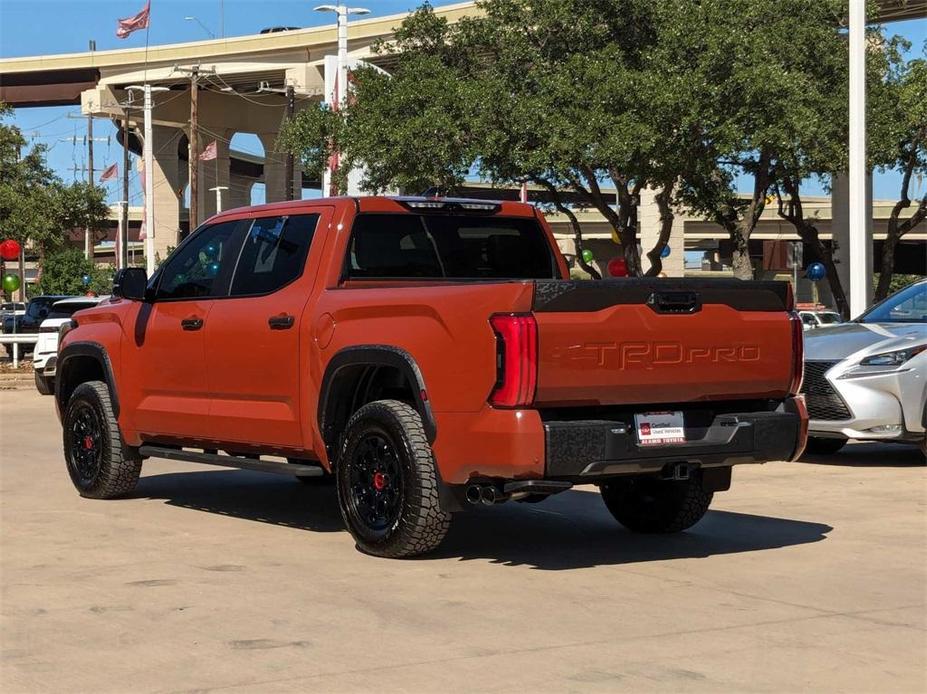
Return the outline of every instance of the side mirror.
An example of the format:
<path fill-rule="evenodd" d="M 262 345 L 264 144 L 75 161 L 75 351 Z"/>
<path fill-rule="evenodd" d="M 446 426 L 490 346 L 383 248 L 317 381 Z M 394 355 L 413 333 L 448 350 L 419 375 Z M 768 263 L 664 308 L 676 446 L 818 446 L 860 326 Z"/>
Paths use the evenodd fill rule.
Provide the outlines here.
<path fill-rule="evenodd" d="M 114 277 L 112 291 L 112 295 L 134 301 L 144 301 L 147 287 L 147 276 L 146 271 L 142 268 L 131 267 L 119 270 Z"/>

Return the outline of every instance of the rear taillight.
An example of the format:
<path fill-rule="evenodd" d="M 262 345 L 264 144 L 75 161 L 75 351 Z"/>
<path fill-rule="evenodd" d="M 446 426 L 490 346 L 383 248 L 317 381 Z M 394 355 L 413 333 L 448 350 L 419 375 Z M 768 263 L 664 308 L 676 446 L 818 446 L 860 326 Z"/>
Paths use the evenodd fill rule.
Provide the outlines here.
<path fill-rule="evenodd" d="M 538 349 L 537 322 L 532 314 L 495 314 L 489 320 L 496 337 L 497 343 L 497 381 L 489 399 L 490 404 L 496 407 L 513 408 L 527 406 L 533 402 L 537 383 Z"/>
<path fill-rule="evenodd" d="M 802 385 L 803 375 L 803 327 L 801 319 L 797 312 L 791 311 L 789 315 L 791 330 L 792 356 L 792 371 L 789 392 L 793 395 L 797 395 L 800 391 Z"/>

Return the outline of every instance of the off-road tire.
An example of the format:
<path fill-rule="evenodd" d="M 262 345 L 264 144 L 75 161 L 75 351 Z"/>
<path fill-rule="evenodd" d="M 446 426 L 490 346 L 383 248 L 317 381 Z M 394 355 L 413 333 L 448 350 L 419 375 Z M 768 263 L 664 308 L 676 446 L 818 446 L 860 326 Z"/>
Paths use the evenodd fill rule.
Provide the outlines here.
<path fill-rule="evenodd" d="M 37 371 L 34 373 L 35 385 L 38 392 L 43 395 L 50 395 L 53 393 L 54 389 L 53 381 L 45 377 Z"/>
<path fill-rule="evenodd" d="M 419 413 L 407 404 L 394 400 L 379 400 L 361 407 L 349 420 L 335 467 L 335 473 L 339 504 L 343 518 L 360 551 L 377 556 L 391 558 L 411 557 L 431 551 L 441 543 L 449 529 L 451 516 L 440 509 L 438 481 L 433 455 Z M 351 481 L 352 477 L 364 474 L 363 461 L 358 459 L 371 437 L 383 437 L 394 453 L 394 461 L 401 474 L 394 483 L 401 484 L 396 505 L 398 516 L 385 529 L 373 530 L 362 517 Z"/>
<path fill-rule="evenodd" d="M 295 479 L 305 486 L 329 486 L 335 484 L 335 476 L 330 473 L 326 472 L 320 476 L 295 476 Z M 298 458 L 287 457 L 287 461 L 291 464 L 315 464 L 314 461 L 310 461 Z"/>
<path fill-rule="evenodd" d="M 601 484 L 600 489 L 604 503 L 615 519 L 629 530 L 640 533 L 665 534 L 681 532 L 696 524 L 707 513 L 714 493 L 702 490 L 700 475 L 694 475 L 687 481 L 662 480 L 654 477 L 630 478 L 620 478 Z"/>
<path fill-rule="evenodd" d="M 80 384 L 70 397 L 62 419 L 64 452 L 67 468 L 72 481 L 81 495 L 88 498 L 107 499 L 123 496 L 131 492 L 136 486 L 140 473 L 142 460 L 136 449 L 130 448 L 124 444 L 106 384 L 98 380 Z M 74 447 L 76 438 L 75 427 L 79 426 L 78 418 L 94 418 L 99 433 L 92 442 L 97 456 L 91 474 L 82 475 L 75 458 Z"/>
<path fill-rule="evenodd" d="M 831 438 L 809 437 L 805 449 L 805 454 L 820 455 L 831 455 L 840 451 L 847 443 L 847 439 L 835 438 Z"/>

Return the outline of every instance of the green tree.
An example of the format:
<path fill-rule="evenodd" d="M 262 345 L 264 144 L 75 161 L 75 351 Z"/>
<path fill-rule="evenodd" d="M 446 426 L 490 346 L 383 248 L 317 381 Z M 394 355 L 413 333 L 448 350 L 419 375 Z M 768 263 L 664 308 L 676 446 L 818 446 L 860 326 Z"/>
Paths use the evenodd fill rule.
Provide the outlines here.
<path fill-rule="evenodd" d="M 749 242 L 772 191 L 782 190 L 788 200 L 800 201 L 800 181 L 818 171 L 839 141 L 840 106 L 846 76 L 846 44 L 839 31 L 845 12 L 844 0 L 707 0 L 699 3 L 681 2 L 677 4 L 677 39 L 666 48 L 675 52 L 677 69 L 686 72 L 690 86 L 699 94 L 692 102 L 700 109 L 700 129 L 705 151 L 685 177 L 683 199 L 687 207 L 724 227 L 732 242 L 734 275 L 743 279 L 753 279 L 754 271 L 749 255 Z M 746 196 L 738 194 L 737 181 L 742 175 L 751 178 L 752 189 Z M 796 218 L 796 227 L 802 235 L 804 220 Z"/>
<path fill-rule="evenodd" d="M 657 151 L 673 151 L 667 136 L 670 127 L 642 90 L 658 84 L 643 68 L 657 18 L 646 0 L 553 0 L 541 4 L 520 0 L 488 0 L 479 4 L 484 14 L 450 25 L 425 6 L 402 23 L 393 40 L 379 49 L 391 55 L 391 76 L 370 68 L 356 72 L 353 100 L 341 114 L 317 108 L 300 114 L 285 130 L 284 141 L 310 168 L 323 166 L 336 146 L 346 166 L 362 165 L 365 172 L 363 185 L 367 190 L 454 191 L 473 170 L 498 183 L 532 182 L 546 189 L 552 205 L 572 220 L 581 264 L 582 232 L 563 193 L 568 191 L 579 206 L 596 208 L 612 226 L 632 272 L 640 274 L 636 211 L 640 190 L 652 183 L 674 186 L 675 171 Z M 606 181 L 618 188 L 618 205 L 603 191 Z"/>
<path fill-rule="evenodd" d="M 83 251 L 73 246 L 52 251 L 44 257 L 37 289 L 44 294 L 63 294 L 80 295 L 89 291 L 99 295 L 109 294 L 112 288 L 112 281 L 114 270 L 111 266 L 103 267 L 98 266 L 84 256 Z M 86 276 L 90 282 L 83 281 Z"/>
<path fill-rule="evenodd" d="M 89 228 L 97 232 L 103 228 L 109 213 L 103 189 L 84 182 L 64 184 L 46 164 L 46 146 L 37 143 L 26 150 L 26 143 L 19 128 L 0 121 L 0 233 L 19 242 L 23 248 L 30 248 L 42 258 L 61 247 L 66 241 L 70 230 L 77 228 Z M 0 119 L 8 117 L 13 111 L 8 105 L 0 104 Z M 21 262 L 19 270 L 22 278 L 24 269 Z"/>
<path fill-rule="evenodd" d="M 927 219 L 927 190 L 919 199 L 911 200 L 912 179 L 927 176 L 927 60 L 919 58 L 904 62 L 897 51 L 890 53 L 883 79 L 870 83 L 869 107 L 871 124 L 870 149 L 875 165 L 882 170 L 893 169 L 902 173 L 899 196 L 890 213 L 878 271 L 879 278 L 875 292 L 876 301 L 884 298 L 892 292 L 895 257 L 898 244 L 906 234 Z M 914 205 L 914 212 L 903 220 L 900 214 Z"/>

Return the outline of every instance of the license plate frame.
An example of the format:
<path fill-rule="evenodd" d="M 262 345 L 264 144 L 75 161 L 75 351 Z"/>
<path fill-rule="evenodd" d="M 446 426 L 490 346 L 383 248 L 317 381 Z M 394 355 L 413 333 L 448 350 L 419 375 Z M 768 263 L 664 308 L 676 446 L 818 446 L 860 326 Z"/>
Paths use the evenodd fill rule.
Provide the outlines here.
<path fill-rule="evenodd" d="M 638 445 L 642 447 L 669 446 L 677 446 L 686 444 L 684 411 L 658 411 L 634 414 L 635 431 Z"/>

